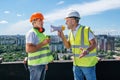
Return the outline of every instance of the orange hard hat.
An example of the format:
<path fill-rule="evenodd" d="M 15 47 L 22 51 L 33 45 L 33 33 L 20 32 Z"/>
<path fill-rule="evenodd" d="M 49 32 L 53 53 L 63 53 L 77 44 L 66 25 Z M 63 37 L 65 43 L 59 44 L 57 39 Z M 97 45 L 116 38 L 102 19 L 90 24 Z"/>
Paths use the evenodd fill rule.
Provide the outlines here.
<path fill-rule="evenodd" d="M 44 20 L 44 17 L 42 13 L 38 12 L 34 13 L 33 13 L 30 18 L 30 22 L 32 22 L 32 20 L 39 18 L 39 19 Z"/>

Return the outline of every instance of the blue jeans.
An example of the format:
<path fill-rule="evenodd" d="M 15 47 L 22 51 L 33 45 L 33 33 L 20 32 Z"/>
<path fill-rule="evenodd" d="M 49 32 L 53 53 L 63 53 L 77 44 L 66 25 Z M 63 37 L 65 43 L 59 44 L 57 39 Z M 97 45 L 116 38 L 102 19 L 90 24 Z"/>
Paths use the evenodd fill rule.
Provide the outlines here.
<path fill-rule="evenodd" d="M 95 68 L 97 68 L 95 66 L 91 67 L 83 67 L 77 66 L 73 66 L 74 80 L 84 80 L 84 76 L 86 79 L 87 80 L 96 80 L 96 72 Z"/>
<path fill-rule="evenodd" d="M 39 65 L 35 66 L 30 66 L 28 67 L 30 72 L 30 80 L 44 80 L 45 78 L 46 70 L 45 69 L 45 65 Z"/>

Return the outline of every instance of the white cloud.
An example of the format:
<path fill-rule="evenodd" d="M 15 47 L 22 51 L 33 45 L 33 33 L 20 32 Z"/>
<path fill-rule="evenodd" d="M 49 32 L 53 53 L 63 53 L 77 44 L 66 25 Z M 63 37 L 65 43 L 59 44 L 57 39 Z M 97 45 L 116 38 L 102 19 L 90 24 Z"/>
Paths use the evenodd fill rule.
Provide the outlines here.
<path fill-rule="evenodd" d="M 64 18 L 66 14 L 69 10 L 76 10 L 81 13 L 79 14 L 82 16 L 84 16 L 96 14 L 109 10 L 120 8 L 120 1 L 118 0 L 98 0 L 94 2 L 80 4 L 76 4 L 66 7 L 62 9 L 58 9 L 51 12 L 52 13 L 47 13 L 45 16 L 45 21 L 54 21 L 64 19 Z M 21 21 L 13 25 L 11 25 L 7 30 L 6 28 L 6 33 L 9 34 L 25 34 L 31 27 L 31 25 L 28 20 L 24 20 L 26 21 Z M 4 21 L 3 21 L 4 23 L 6 22 Z"/>
<path fill-rule="evenodd" d="M 17 14 L 18 17 L 23 16 L 21 14 Z"/>
<path fill-rule="evenodd" d="M 7 24 L 8 22 L 4 20 L 2 20 L 1 22 L 0 20 L 0 24 Z"/>
<path fill-rule="evenodd" d="M 30 29 L 31 29 L 32 26 L 28 20 L 24 20 L 26 21 L 19 21 L 18 23 L 11 25 L 10 24 L 10 28 L 9 26 L 5 31 L 4 29 L 4 33 L 9 34 L 14 34 L 12 35 L 20 34 L 24 34 Z"/>
<path fill-rule="evenodd" d="M 4 11 L 5 14 L 9 14 L 11 12 L 9 11 Z"/>
<path fill-rule="evenodd" d="M 108 10 L 120 8 L 120 0 L 96 0 L 98 1 L 87 3 L 79 4 L 75 4 L 62 9 L 58 9 L 54 11 L 50 12 L 52 13 L 47 13 L 47 15 L 45 15 L 46 19 L 46 21 L 53 21 L 57 20 L 64 19 L 64 18 L 66 14 L 67 13 L 71 10 L 77 10 L 80 14 L 81 16 L 85 16 L 90 15 L 97 14 Z"/>
<path fill-rule="evenodd" d="M 64 4 L 64 1 L 61 1 L 56 4 L 58 5 Z"/>

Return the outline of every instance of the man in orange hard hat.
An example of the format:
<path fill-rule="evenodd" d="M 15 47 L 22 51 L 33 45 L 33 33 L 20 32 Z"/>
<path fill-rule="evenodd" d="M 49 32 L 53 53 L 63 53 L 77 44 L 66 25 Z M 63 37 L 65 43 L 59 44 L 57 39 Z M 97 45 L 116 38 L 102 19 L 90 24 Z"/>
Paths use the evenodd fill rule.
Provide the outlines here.
<path fill-rule="evenodd" d="M 26 51 L 28 54 L 28 66 L 30 73 L 30 80 L 43 80 L 45 79 L 45 75 L 47 67 L 47 65 L 48 63 L 53 61 L 53 56 L 49 53 L 51 53 L 49 47 L 50 39 L 44 34 L 42 33 L 46 30 L 43 27 L 43 23 L 44 17 L 42 13 L 36 12 L 35 14 L 34 12 L 30 18 L 30 22 L 32 23 L 33 27 L 26 35 Z"/>

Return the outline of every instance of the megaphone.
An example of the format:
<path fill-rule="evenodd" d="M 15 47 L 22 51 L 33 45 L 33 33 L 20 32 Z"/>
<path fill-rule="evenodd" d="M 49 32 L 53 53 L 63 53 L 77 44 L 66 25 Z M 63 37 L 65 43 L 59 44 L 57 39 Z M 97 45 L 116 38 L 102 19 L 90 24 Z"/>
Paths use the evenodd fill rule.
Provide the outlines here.
<path fill-rule="evenodd" d="M 64 25 L 56 26 L 51 25 L 51 32 L 58 31 L 63 30 L 61 31 L 65 30 L 65 26 Z"/>

